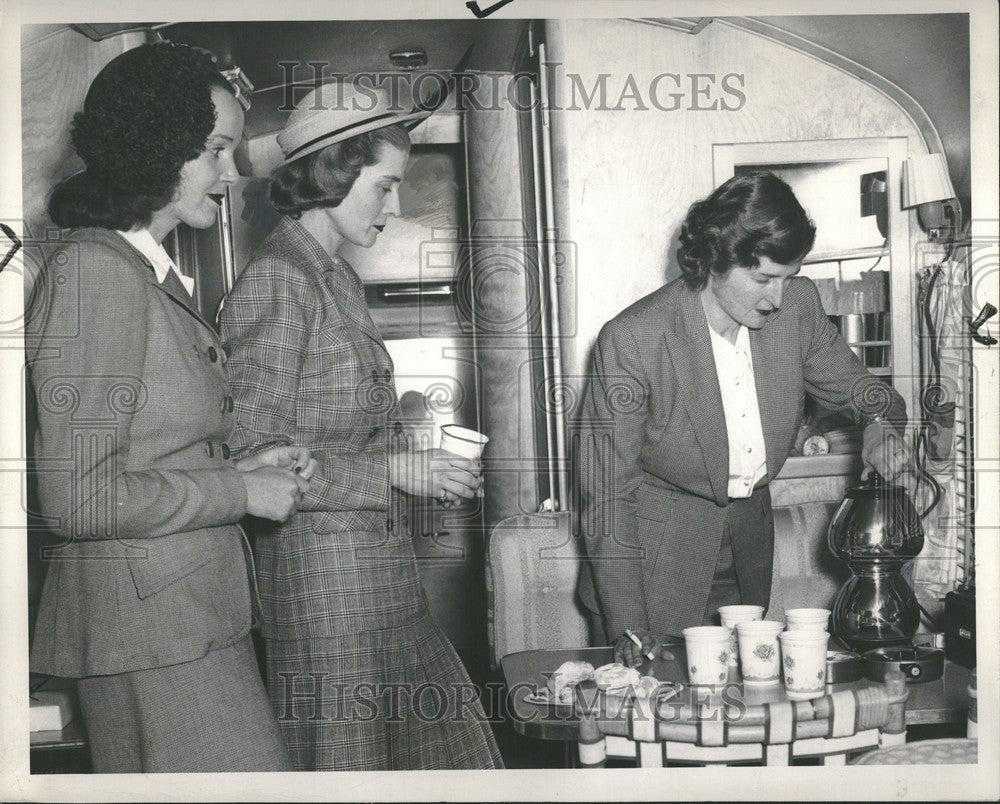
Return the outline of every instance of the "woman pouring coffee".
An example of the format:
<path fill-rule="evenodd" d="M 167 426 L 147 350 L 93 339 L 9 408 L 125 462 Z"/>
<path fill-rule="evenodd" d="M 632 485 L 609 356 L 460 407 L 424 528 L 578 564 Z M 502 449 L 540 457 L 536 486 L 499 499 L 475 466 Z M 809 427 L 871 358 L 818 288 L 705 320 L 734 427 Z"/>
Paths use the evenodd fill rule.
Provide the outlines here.
<path fill-rule="evenodd" d="M 828 320 L 813 282 L 796 274 L 814 242 L 815 228 L 788 185 L 773 174 L 763 172 L 733 177 L 691 208 L 682 227 L 678 255 L 682 276 L 628 307 L 603 327 L 595 347 L 581 414 L 583 433 L 577 468 L 589 569 L 581 575 L 579 594 L 592 613 L 596 639 L 615 644 L 615 657 L 635 666 L 661 638 L 711 620 L 719 606 L 740 603 L 768 606 L 773 562 L 774 528 L 768 483 L 778 475 L 798 431 L 806 394 L 830 409 L 847 410 L 864 430 L 862 458 L 889 479 L 895 477 L 910 460 L 902 435 L 907 416 L 901 396 L 868 372 Z"/>
<path fill-rule="evenodd" d="M 436 499 L 448 505 L 473 497 L 480 487 L 480 464 L 439 449 L 411 453 L 403 434 L 391 360 L 367 307 L 360 279 L 339 252 L 345 243 L 368 249 L 400 211 L 398 194 L 411 146 L 405 124 L 426 117 L 426 113 L 394 111 L 384 93 L 343 84 L 323 86 L 303 97 L 277 140 L 286 160 L 274 171 L 270 197 L 283 218 L 251 258 L 224 306 L 221 329 L 232 357 L 227 366 L 243 428 L 236 447 L 246 453 L 277 444 L 303 443 L 321 462 L 297 514 L 284 526 L 257 533 L 258 569 L 263 601 L 269 691 L 297 769 L 354 770 L 495 768 L 503 763 L 470 681 L 452 646 L 431 617 L 417 571 L 402 492 Z"/>

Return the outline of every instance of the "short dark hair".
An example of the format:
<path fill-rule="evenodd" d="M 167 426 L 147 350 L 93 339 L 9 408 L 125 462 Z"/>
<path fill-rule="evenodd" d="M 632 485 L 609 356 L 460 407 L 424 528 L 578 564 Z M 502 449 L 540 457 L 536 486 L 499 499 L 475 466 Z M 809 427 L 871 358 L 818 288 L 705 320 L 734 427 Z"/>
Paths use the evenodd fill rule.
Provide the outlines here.
<path fill-rule="evenodd" d="M 211 89 L 220 88 L 233 93 L 232 87 L 216 68 L 214 56 L 204 50 L 177 43 L 165 42 L 139 46 L 116 57 L 99 72 L 90 85 L 82 111 L 74 116 L 71 140 L 86 169 L 57 184 L 49 200 L 49 215 L 58 226 L 92 226 L 125 231 L 150 224 L 153 213 L 167 205 L 173 198 L 184 163 L 200 155 L 217 120 Z"/>
<path fill-rule="evenodd" d="M 802 260 L 812 248 L 815 238 L 815 227 L 788 184 L 771 172 L 755 171 L 734 176 L 716 189 L 710 196 L 692 205 L 682 226 L 677 256 L 684 280 L 691 289 L 698 290 L 706 286 L 709 273 L 724 274 L 736 265 L 753 268 L 759 266 L 759 258 L 764 256 L 779 264 L 786 265 Z"/>
<path fill-rule="evenodd" d="M 272 173 L 270 195 L 273 206 L 280 212 L 296 219 L 304 212 L 314 208 L 338 206 L 348 194 L 363 167 L 377 163 L 381 146 L 386 145 L 405 151 L 410 147 L 409 134 L 403 125 L 395 124 L 355 136 L 278 167 Z"/>

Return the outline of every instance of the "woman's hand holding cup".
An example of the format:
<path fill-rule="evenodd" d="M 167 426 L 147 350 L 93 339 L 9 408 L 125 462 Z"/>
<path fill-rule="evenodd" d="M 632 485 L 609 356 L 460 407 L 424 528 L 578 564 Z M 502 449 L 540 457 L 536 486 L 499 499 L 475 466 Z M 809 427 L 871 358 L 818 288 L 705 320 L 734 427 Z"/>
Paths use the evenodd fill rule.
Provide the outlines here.
<path fill-rule="evenodd" d="M 439 448 L 422 451 L 393 453 L 390 460 L 390 483 L 395 487 L 415 496 L 434 497 L 443 505 L 450 507 L 464 499 L 470 499 L 476 495 L 481 485 L 481 465 L 478 459 L 472 460 Z"/>

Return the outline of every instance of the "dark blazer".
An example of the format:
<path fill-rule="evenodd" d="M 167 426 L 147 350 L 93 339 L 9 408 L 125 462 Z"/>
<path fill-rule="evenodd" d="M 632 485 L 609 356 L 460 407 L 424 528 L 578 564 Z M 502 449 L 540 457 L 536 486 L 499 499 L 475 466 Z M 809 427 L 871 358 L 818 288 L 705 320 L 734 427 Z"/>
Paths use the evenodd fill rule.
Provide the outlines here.
<path fill-rule="evenodd" d="M 613 640 L 627 628 L 650 628 L 662 634 L 679 634 L 683 627 L 702 624 L 727 515 L 729 466 L 726 424 L 707 322 L 700 300 L 679 278 L 633 304 L 602 327 L 593 353 L 591 372 L 581 408 L 577 478 L 590 572 L 581 573 L 580 596 L 590 610 L 602 613 L 607 634 Z M 896 392 L 867 372 L 824 313 L 814 283 L 800 276 L 790 280 L 781 310 L 749 336 L 767 456 L 767 482 L 778 475 L 799 429 L 806 393 L 833 409 L 850 409 L 860 425 L 877 413 L 905 426 L 905 405 Z M 741 586 L 769 590 L 769 562 L 756 562 L 758 577 L 739 577 Z M 771 519 L 769 495 L 761 494 L 760 517 Z M 740 573 L 740 533 L 733 533 L 734 551 Z M 771 530 L 763 549 L 774 550 Z"/>
<path fill-rule="evenodd" d="M 254 253 L 226 300 L 221 317 L 222 332 L 230 357 L 227 367 L 240 422 L 232 441 L 241 454 L 284 443 L 307 446 L 320 465 L 298 510 L 284 525 L 258 527 L 254 544 L 264 617 L 263 632 L 270 639 L 302 640 L 397 626 L 415 621 L 427 608 L 419 580 L 401 493 L 389 486 L 389 450 L 405 449 L 390 357 L 369 314 L 360 280 L 346 262 L 333 260 L 301 224 L 285 216 Z"/>
<path fill-rule="evenodd" d="M 30 660 L 34 671 L 69 677 L 121 673 L 189 661 L 246 636 L 251 624 L 251 598 L 242 532 L 236 524 L 246 513 L 246 490 L 224 443 L 235 421 L 223 368 L 222 344 L 172 273 L 160 285 L 149 262 L 120 236 L 108 230 L 84 229 L 72 232 L 48 262 L 26 342 L 30 381 L 37 399 L 38 421 L 35 455 L 42 512 L 65 543 L 50 553 Z"/>

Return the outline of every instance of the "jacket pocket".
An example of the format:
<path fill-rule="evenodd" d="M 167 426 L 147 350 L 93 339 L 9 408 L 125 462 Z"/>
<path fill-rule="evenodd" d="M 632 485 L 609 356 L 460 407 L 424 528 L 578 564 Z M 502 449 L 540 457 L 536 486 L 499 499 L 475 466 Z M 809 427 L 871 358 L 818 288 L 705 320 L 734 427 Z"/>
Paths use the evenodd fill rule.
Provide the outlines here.
<path fill-rule="evenodd" d="M 171 554 L 158 545 L 151 547 L 141 543 L 141 547 L 147 547 L 146 557 L 130 557 L 127 562 L 137 594 L 139 599 L 146 599 L 170 586 L 211 562 L 213 558 L 213 552 L 205 545 L 195 552 L 180 556 L 175 553 Z M 194 541 L 200 537 L 198 533 L 185 534 L 186 540 Z M 205 540 L 211 539 L 213 534 L 201 534 Z M 171 547 L 177 548 L 176 540 Z"/>
<path fill-rule="evenodd" d="M 387 521 L 390 515 L 388 511 L 344 510 L 342 511 L 317 511 L 309 513 L 310 523 L 314 532 L 318 534 L 332 534 L 357 531 L 372 531 L 385 530 Z"/>
<path fill-rule="evenodd" d="M 656 567 L 671 516 L 676 500 L 676 493 L 667 490 L 644 484 L 637 490 L 637 508 L 636 513 L 638 541 L 643 554 L 642 558 L 645 582 L 654 577 Z"/>
<path fill-rule="evenodd" d="M 645 483 L 638 487 L 636 494 L 636 516 L 642 519 L 651 520 L 655 522 L 668 522 L 678 496 L 676 492 Z"/>

